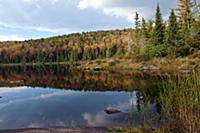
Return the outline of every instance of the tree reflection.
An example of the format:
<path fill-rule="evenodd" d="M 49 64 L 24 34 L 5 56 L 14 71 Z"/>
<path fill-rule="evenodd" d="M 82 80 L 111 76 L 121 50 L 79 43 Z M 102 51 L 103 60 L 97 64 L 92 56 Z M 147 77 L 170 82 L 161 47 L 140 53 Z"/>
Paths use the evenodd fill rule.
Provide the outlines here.
<path fill-rule="evenodd" d="M 106 71 L 102 72 L 84 71 L 80 71 L 69 68 L 71 67 L 65 66 L 50 65 L 48 66 L 33 66 L 19 67 L 21 66 L 15 67 L 1 67 L 0 70 L 0 85 L 1 87 L 6 86 L 12 87 L 13 86 L 21 86 L 42 87 L 46 87 L 64 89 L 68 89 L 98 91 L 106 91 L 110 90 L 115 91 L 129 91 L 138 90 L 138 88 L 153 88 L 159 80 L 157 77 L 151 77 L 147 74 L 146 77 L 142 74 L 121 73 L 115 72 L 110 72 Z"/>

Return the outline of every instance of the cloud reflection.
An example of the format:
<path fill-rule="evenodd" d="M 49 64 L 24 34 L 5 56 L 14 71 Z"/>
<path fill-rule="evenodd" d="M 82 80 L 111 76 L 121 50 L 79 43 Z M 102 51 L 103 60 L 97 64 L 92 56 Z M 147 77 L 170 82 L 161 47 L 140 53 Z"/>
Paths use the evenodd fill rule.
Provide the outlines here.
<path fill-rule="evenodd" d="M 0 95 L 8 94 L 13 93 L 26 93 L 26 96 L 24 97 L 15 97 L 18 95 L 16 94 L 11 98 L 9 98 L 5 100 L 4 99 L 0 101 L 0 109 L 5 108 L 3 107 L 9 106 L 13 104 L 18 104 L 18 103 L 30 101 L 35 100 L 48 99 L 54 97 L 65 96 L 69 96 L 75 94 L 75 92 L 73 91 L 66 91 L 62 90 L 50 91 L 48 91 L 52 89 L 45 89 L 47 90 L 45 91 L 44 92 L 39 89 L 41 88 L 37 88 L 21 87 L 14 87 L 10 88 L 6 87 L 0 87 Z M 38 91 L 41 91 L 40 94 L 34 94 L 30 92 L 33 90 L 35 90 L 38 89 Z M 31 91 L 29 92 L 31 93 L 27 93 L 27 91 Z M 44 89 L 42 89 L 44 90 L 46 90 Z"/>
<path fill-rule="evenodd" d="M 26 87 L 0 87 L 0 94 L 7 93 L 13 93 L 20 92 L 28 88 Z"/>

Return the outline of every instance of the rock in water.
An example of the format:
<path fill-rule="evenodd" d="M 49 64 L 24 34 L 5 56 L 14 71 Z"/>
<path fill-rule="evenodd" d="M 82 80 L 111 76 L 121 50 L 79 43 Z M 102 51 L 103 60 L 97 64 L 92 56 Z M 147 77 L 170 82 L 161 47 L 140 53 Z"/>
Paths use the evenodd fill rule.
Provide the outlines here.
<path fill-rule="evenodd" d="M 0 96 L 0 100 L 2 97 L 3 96 Z"/>
<path fill-rule="evenodd" d="M 105 113 L 110 114 L 116 114 L 122 112 L 120 110 L 113 108 L 107 108 L 103 111 L 105 111 Z"/>
<path fill-rule="evenodd" d="M 103 69 L 100 67 L 96 67 L 92 69 L 95 71 L 101 71 Z"/>

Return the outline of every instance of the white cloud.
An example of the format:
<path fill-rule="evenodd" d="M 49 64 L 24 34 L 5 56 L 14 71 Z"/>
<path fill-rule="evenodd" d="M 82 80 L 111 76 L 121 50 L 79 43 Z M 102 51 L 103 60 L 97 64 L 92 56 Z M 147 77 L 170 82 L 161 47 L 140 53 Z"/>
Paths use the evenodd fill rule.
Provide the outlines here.
<path fill-rule="evenodd" d="M 0 17 L 0 26 L 12 28 L 31 29 L 31 30 L 44 31 L 56 33 L 61 34 L 66 33 L 86 31 L 105 29 L 123 28 L 130 24 L 129 22 L 123 19 L 115 18 L 108 16 L 96 9 L 81 10 L 77 7 L 80 1 L 81 0 L 72 0 L 74 1 L 68 0 L 15 0 L 17 1 L 9 0 L 0 0 L 0 10 L 1 8 Z"/>
<path fill-rule="evenodd" d="M 19 35 L 0 35 L 0 41 L 22 41 L 26 40 L 26 38 L 18 36 Z"/>
<path fill-rule="evenodd" d="M 176 6 L 176 1 L 170 1 L 156 0 L 125 0 L 127 1 L 123 0 L 81 0 L 78 5 L 78 8 L 83 9 L 89 8 L 93 8 L 102 10 L 105 14 L 113 16 L 122 17 L 126 17 L 130 22 L 134 22 L 135 12 L 138 12 L 143 17 L 148 19 L 154 17 L 155 8 L 158 2 L 160 4 L 163 10 L 164 16 L 168 14 L 169 9 L 177 7 Z"/>
<path fill-rule="evenodd" d="M 126 17 L 130 22 L 134 22 L 134 19 L 135 15 L 132 10 L 133 9 L 127 8 L 106 8 L 108 9 L 104 9 L 104 12 L 105 14 L 117 17 Z"/>
<path fill-rule="evenodd" d="M 78 3 L 78 7 L 83 9 L 86 8 L 90 7 L 95 8 L 105 8 L 120 7 L 130 7 L 133 5 L 130 3 L 134 3 L 134 0 L 80 0 L 79 5 Z M 137 3 L 136 1 L 135 3 Z"/>
<path fill-rule="evenodd" d="M 2 27 L 15 28 L 39 31 L 54 33 L 59 34 L 76 32 L 96 30 L 102 30 L 124 28 L 128 27 L 132 27 L 136 10 L 142 16 L 146 18 L 153 18 L 156 4 L 159 2 L 164 16 L 168 15 L 169 8 L 172 8 L 176 6 L 176 1 L 156 0 L 14 0 L 0 0 L 0 26 Z M 25 38 L 20 35 L 15 35 L 8 37 L 14 40 L 22 40 Z M 8 40 L 8 38 L 4 33 L 0 31 L 1 40 Z"/>

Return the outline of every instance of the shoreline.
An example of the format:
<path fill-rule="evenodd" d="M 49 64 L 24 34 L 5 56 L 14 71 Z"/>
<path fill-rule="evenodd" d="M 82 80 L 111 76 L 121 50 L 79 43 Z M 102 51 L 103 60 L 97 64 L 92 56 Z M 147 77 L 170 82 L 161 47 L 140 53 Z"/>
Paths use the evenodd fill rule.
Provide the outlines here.
<path fill-rule="evenodd" d="M 68 62 L 46 62 L 42 63 L 38 62 L 34 63 L 22 63 L 4 64 L 0 64 L 0 67 L 4 67 L 27 66 L 35 66 L 56 65 L 60 65 L 69 66 L 72 68 L 85 71 L 100 71 L 104 70 L 113 71 L 145 71 L 161 73 L 172 73 L 176 72 L 185 73 L 190 73 L 195 71 L 200 70 L 200 59 L 199 57 L 193 58 L 194 57 L 174 58 L 167 57 L 165 58 L 154 58 L 150 60 L 146 60 L 141 61 L 134 59 L 124 59 L 114 58 L 100 59 L 84 61 L 77 61 L 72 63 Z"/>

